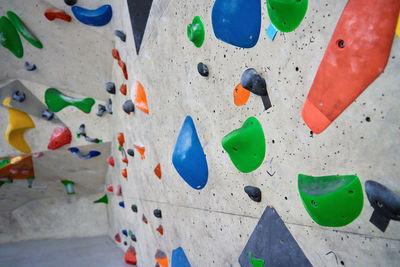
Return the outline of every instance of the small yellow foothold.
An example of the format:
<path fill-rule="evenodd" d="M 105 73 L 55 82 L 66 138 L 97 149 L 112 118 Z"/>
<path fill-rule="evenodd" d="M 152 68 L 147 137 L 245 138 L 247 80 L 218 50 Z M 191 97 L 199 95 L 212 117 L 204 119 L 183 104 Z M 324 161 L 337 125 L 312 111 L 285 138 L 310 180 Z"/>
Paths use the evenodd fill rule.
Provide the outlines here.
<path fill-rule="evenodd" d="M 9 97 L 8 97 L 4 99 L 3 104 L 5 106 L 9 106 L 10 102 L 11 102 L 11 98 Z"/>
<path fill-rule="evenodd" d="M 28 114 L 19 110 L 11 108 L 8 108 L 9 116 L 9 123 L 5 133 L 5 137 L 8 143 L 13 147 L 19 151 L 25 153 L 30 153 L 31 150 L 24 137 L 24 131 L 31 128 L 35 128 L 35 124 L 31 118 Z"/>
<path fill-rule="evenodd" d="M 399 38 L 400 38 L 400 12 L 399 15 L 396 28 L 396 33 Z"/>

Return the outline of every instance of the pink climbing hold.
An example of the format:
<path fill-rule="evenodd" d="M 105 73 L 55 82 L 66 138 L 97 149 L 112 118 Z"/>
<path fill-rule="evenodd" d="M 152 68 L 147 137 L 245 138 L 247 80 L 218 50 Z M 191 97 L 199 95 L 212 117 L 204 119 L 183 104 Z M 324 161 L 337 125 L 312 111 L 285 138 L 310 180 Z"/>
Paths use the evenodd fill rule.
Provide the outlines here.
<path fill-rule="evenodd" d="M 111 156 L 107 159 L 107 163 L 111 166 L 114 167 L 115 166 L 115 162 L 113 156 Z"/>
<path fill-rule="evenodd" d="M 118 185 L 116 192 L 117 197 L 118 196 L 122 196 L 122 189 L 121 185 Z"/>
<path fill-rule="evenodd" d="M 59 148 L 67 144 L 70 144 L 72 140 L 72 135 L 70 131 L 67 127 L 57 126 L 54 130 L 50 139 L 50 141 L 48 145 L 48 149 L 54 150 Z"/>

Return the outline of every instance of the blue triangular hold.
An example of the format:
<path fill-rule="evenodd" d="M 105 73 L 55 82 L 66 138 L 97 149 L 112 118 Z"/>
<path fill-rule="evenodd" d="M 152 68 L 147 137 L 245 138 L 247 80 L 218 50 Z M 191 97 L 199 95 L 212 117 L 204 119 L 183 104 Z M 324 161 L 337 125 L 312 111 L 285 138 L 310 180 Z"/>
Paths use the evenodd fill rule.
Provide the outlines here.
<path fill-rule="evenodd" d="M 172 251 L 172 256 L 171 263 L 172 267 L 191 267 L 191 266 L 182 247 L 178 247 Z"/>

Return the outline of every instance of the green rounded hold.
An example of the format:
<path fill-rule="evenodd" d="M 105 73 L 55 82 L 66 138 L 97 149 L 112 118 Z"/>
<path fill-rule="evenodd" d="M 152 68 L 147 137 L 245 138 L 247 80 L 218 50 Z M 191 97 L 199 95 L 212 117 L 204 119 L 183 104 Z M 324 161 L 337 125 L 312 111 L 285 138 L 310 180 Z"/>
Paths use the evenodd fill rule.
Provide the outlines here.
<path fill-rule="evenodd" d="M 196 47 L 201 47 L 204 41 L 205 36 L 205 32 L 204 25 L 200 17 L 199 16 L 195 16 L 192 22 L 192 24 L 187 25 L 187 34 L 190 41 L 193 42 Z"/>
<path fill-rule="evenodd" d="M 306 13 L 308 6 L 308 0 L 267 0 L 266 2 L 267 6 L 268 14 L 272 23 L 279 31 L 284 32 L 290 32 L 296 29 L 299 25 L 303 19 Z"/>
<path fill-rule="evenodd" d="M 0 41 L 1 45 L 9 50 L 18 58 L 22 58 L 24 53 L 22 43 L 17 31 L 10 21 L 9 19 L 4 16 L 3 15 L 0 19 Z"/>
<path fill-rule="evenodd" d="M 79 99 L 70 97 L 70 96 L 65 95 L 58 90 L 54 88 L 48 88 L 45 93 L 45 102 L 47 105 L 49 110 L 53 112 L 57 112 L 70 105 L 74 106 L 82 111 L 87 114 L 91 112 L 91 107 L 95 104 L 95 100 L 92 98 Z"/>
<path fill-rule="evenodd" d="M 359 178 L 355 175 L 337 175 L 318 177 L 316 177 L 300 174 L 298 176 L 298 187 L 301 199 L 308 213 L 316 223 L 322 226 L 337 227 L 345 226 L 355 220 L 361 212 L 363 207 L 363 193 L 361 184 Z"/>
<path fill-rule="evenodd" d="M 17 31 L 18 32 L 30 43 L 35 47 L 41 49 L 43 46 L 39 39 L 30 32 L 18 15 L 11 11 L 7 11 L 7 14 L 8 18 Z"/>
<path fill-rule="evenodd" d="M 244 123 L 241 128 L 237 129 L 225 136 L 222 140 L 222 145 L 225 150 L 229 155 L 233 163 L 239 171 L 246 173 L 251 172 L 258 168 L 262 163 L 265 157 L 266 147 L 264 133 L 261 125 L 258 120 L 254 117 L 249 117 Z"/>

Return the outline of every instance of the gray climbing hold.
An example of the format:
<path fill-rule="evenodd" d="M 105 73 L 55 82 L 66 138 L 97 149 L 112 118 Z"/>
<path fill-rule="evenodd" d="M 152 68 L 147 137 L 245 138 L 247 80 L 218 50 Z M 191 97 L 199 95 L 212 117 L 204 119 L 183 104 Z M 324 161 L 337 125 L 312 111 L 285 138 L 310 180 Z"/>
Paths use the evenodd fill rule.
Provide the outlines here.
<path fill-rule="evenodd" d="M 121 41 L 125 42 L 126 40 L 126 34 L 123 32 L 119 30 L 115 30 L 114 33 L 115 36 L 119 37 Z"/>
<path fill-rule="evenodd" d="M 106 111 L 110 114 L 113 114 L 112 109 L 112 100 L 110 99 L 108 99 L 105 106 Z"/>
<path fill-rule="evenodd" d="M 77 0 L 64 0 L 65 4 L 70 5 L 68 6 L 72 6 L 76 4 L 77 2 Z"/>
<path fill-rule="evenodd" d="M 266 84 L 265 79 L 260 76 L 255 69 L 251 68 L 243 72 L 241 79 L 241 81 L 242 87 L 250 91 L 255 94 L 260 96 L 267 95 Z"/>
<path fill-rule="evenodd" d="M 41 116 L 43 118 L 44 118 L 49 121 L 53 119 L 54 117 L 54 113 L 52 112 L 47 109 L 46 109 L 42 111 Z"/>
<path fill-rule="evenodd" d="M 82 136 L 86 138 L 84 139 L 89 142 L 96 143 L 100 143 L 101 141 L 97 138 L 91 138 L 88 136 L 87 136 L 85 128 L 85 124 L 81 124 L 77 132 L 77 136 L 80 137 Z"/>
<path fill-rule="evenodd" d="M 21 92 L 17 90 L 17 91 L 14 92 L 12 96 L 12 99 L 21 103 L 25 100 L 26 96 L 25 93 Z"/>
<path fill-rule="evenodd" d="M 96 114 L 97 116 L 102 117 L 103 113 L 106 111 L 106 107 L 104 105 L 100 104 L 98 106 L 98 110 Z"/>
<path fill-rule="evenodd" d="M 258 187 L 250 186 L 245 186 L 244 190 L 253 201 L 257 202 L 261 202 L 262 195 L 261 191 Z"/>
<path fill-rule="evenodd" d="M 127 113 L 129 114 L 130 112 L 134 112 L 135 108 L 134 104 L 133 104 L 132 100 L 127 100 L 123 105 L 123 110 Z"/>
<path fill-rule="evenodd" d="M 138 210 L 137 206 L 134 204 L 132 204 L 131 208 L 133 212 L 137 212 Z"/>
<path fill-rule="evenodd" d="M 115 84 L 112 82 L 108 82 L 104 85 L 106 85 L 106 91 L 111 94 L 115 94 L 116 93 Z"/>
<path fill-rule="evenodd" d="M 24 64 L 24 66 L 25 70 L 29 71 L 33 71 L 36 70 L 36 65 L 34 64 L 30 64 L 30 63 L 26 61 Z"/>
<path fill-rule="evenodd" d="M 198 72 L 199 72 L 201 76 L 206 77 L 209 75 L 209 71 L 207 65 L 203 64 L 205 63 L 200 62 L 200 64 L 199 62 L 197 66 Z"/>
<path fill-rule="evenodd" d="M 134 157 L 134 150 L 132 149 L 128 149 L 127 152 L 131 157 Z"/>
<path fill-rule="evenodd" d="M 154 216 L 158 218 L 162 218 L 162 213 L 160 209 L 155 209 L 153 212 Z"/>

